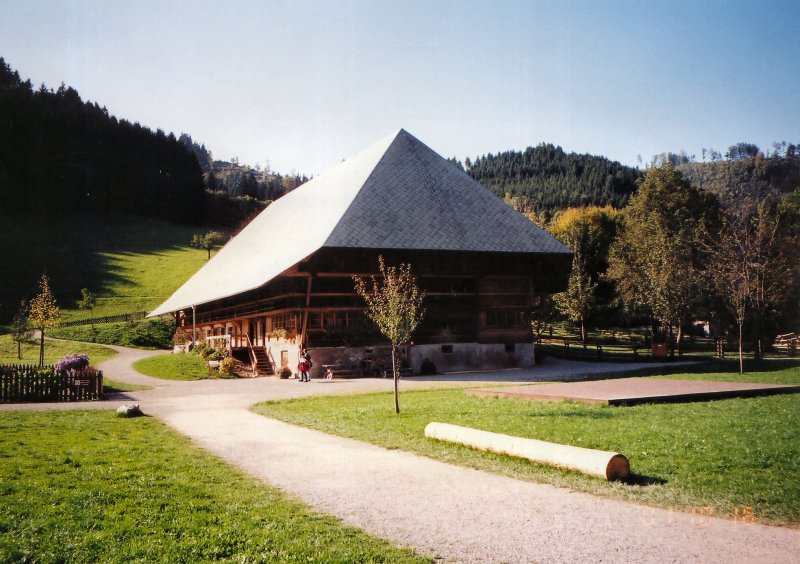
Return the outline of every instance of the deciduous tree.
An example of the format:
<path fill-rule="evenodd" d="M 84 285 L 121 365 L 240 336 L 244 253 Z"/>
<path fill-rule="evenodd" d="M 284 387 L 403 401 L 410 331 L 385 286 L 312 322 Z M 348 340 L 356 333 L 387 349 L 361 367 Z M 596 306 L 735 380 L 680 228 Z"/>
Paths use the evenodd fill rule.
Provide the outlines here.
<path fill-rule="evenodd" d="M 44 346 L 45 332 L 50 329 L 57 327 L 59 323 L 60 311 L 49 285 L 49 280 L 46 274 L 43 274 L 39 282 L 39 293 L 29 302 L 28 319 L 31 329 L 40 332 L 40 343 L 39 366 L 44 366 Z"/>
<path fill-rule="evenodd" d="M 189 245 L 195 248 L 206 250 L 208 254 L 207 260 L 210 260 L 210 253 L 213 248 L 224 241 L 224 237 L 222 233 L 215 231 L 210 231 L 204 234 L 194 234 L 193 238 Z"/>
<path fill-rule="evenodd" d="M 624 210 L 620 232 L 611 249 L 609 275 L 616 280 L 620 296 L 630 305 L 645 305 L 657 321 L 671 330 L 676 326 L 679 351 L 682 338 L 682 327 L 690 319 L 693 304 L 704 290 L 700 273 L 705 258 L 699 246 L 702 225 L 717 225 L 720 205 L 714 196 L 700 191 L 690 185 L 672 165 L 668 164 L 661 167 L 648 169 L 638 191 Z"/>
<path fill-rule="evenodd" d="M 87 288 L 82 288 L 81 293 L 82 297 L 77 303 L 78 308 L 82 310 L 88 311 L 91 317 L 93 310 L 96 306 L 98 296 Z M 94 319 L 91 319 L 92 339 L 93 343 L 96 339 L 96 335 Z"/>
<path fill-rule="evenodd" d="M 613 298 L 613 286 L 605 276 L 608 266 L 608 255 L 610 246 L 615 236 L 619 216 L 619 212 L 612 207 L 589 206 L 582 208 L 570 208 L 557 214 L 548 226 L 550 232 L 573 251 L 573 262 L 567 290 L 553 297 L 560 311 L 572 321 L 580 325 L 582 341 L 586 341 L 588 320 L 600 310 L 608 307 Z"/>
<path fill-rule="evenodd" d="M 11 330 L 12 336 L 18 347 L 18 359 L 22 360 L 21 351 L 21 346 L 22 342 L 29 338 L 31 334 L 30 326 L 28 322 L 28 312 L 29 308 L 28 304 L 25 300 L 21 300 L 19 309 L 14 316 L 11 323 Z"/>
<path fill-rule="evenodd" d="M 383 257 L 379 256 L 380 277 L 372 276 L 368 278 L 353 276 L 356 291 L 367 303 L 366 314 L 377 326 L 381 332 L 390 340 L 392 348 L 392 363 L 394 383 L 394 397 L 396 413 L 400 413 L 398 391 L 399 369 L 397 350 L 400 345 L 410 341 L 414 332 L 421 322 L 424 314 L 423 303 L 425 295 L 418 287 L 409 264 L 402 264 L 398 267 L 385 265 Z"/>
<path fill-rule="evenodd" d="M 81 288 L 81 299 L 77 303 L 78 308 L 82 310 L 89 311 L 90 314 L 96 306 L 97 300 L 97 295 L 93 292 L 86 288 Z"/>
<path fill-rule="evenodd" d="M 578 324 L 580 328 L 582 342 L 586 343 L 587 339 L 586 321 L 595 302 L 595 294 L 596 284 L 592 281 L 588 270 L 585 249 L 587 247 L 588 229 L 584 223 L 578 226 L 577 230 L 570 232 L 563 242 L 573 250 L 572 268 L 569 277 L 567 290 L 554 295 L 553 298 L 560 312 L 566 316 L 569 320 Z"/>
<path fill-rule="evenodd" d="M 743 328 L 749 317 L 753 324 L 753 350 L 757 358 L 762 353 L 763 334 L 767 319 L 777 317 L 783 306 L 794 297 L 799 270 L 798 263 L 798 239 L 787 210 L 768 200 L 763 200 L 756 202 L 748 200 L 738 207 L 727 209 L 719 230 L 706 236 L 705 242 L 710 258 L 706 271 L 708 277 L 734 317 L 738 326 L 740 371 L 743 372 Z"/>

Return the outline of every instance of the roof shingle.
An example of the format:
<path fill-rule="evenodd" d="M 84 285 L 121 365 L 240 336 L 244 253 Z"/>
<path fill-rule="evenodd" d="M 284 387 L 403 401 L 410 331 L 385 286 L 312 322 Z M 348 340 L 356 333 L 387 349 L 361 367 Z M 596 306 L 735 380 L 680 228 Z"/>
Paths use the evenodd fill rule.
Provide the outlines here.
<path fill-rule="evenodd" d="M 258 288 L 322 247 L 471 251 L 531 253 L 571 253 L 568 249 L 477 182 L 403 129 L 296 189 L 268 207 L 166 301 L 149 315 L 155 315 L 175 311 Z"/>

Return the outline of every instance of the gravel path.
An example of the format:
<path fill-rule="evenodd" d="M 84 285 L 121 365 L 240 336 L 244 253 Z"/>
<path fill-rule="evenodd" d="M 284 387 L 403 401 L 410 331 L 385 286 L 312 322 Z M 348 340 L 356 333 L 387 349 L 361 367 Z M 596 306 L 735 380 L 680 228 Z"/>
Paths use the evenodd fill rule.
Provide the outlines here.
<path fill-rule="evenodd" d="M 564 562 L 568 561 L 669 562 L 796 562 L 800 553 L 800 530 L 741 523 L 645 507 L 451 465 L 400 451 L 390 450 L 293 426 L 254 414 L 246 408 L 261 400 L 323 394 L 391 390 L 391 380 L 372 379 L 305 383 L 269 378 L 246 380 L 209 380 L 197 382 L 172 382 L 156 380 L 154 390 L 127 393 L 119 400 L 139 402 L 146 413 L 154 414 L 213 453 L 253 475 L 293 495 L 322 512 L 332 514 L 371 533 L 449 562 Z M 578 377 L 594 371 L 607 371 L 614 366 L 555 361 L 534 370 L 455 375 L 402 381 L 403 389 L 484 383 L 540 381 Z M 129 364 L 143 353 L 118 347 L 119 355 L 100 366 L 113 380 L 152 385 L 152 379 L 137 374 Z"/>

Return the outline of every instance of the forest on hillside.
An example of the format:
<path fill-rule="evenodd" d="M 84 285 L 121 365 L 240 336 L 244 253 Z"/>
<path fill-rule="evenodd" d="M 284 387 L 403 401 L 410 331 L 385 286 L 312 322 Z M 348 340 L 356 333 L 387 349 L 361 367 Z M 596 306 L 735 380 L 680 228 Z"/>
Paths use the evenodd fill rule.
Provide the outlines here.
<path fill-rule="evenodd" d="M 515 198 L 516 206 L 520 211 L 552 214 L 558 210 L 570 207 L 593 205 L 623 207 L 636 189 L 636 183 L 641 174 L 638 170 L 605 158 L 586 154 L 566 153 L 561 147 L 543 143 L 533 147 L 529 147 L 524 151 L 509 151 L 477 157 L 474 161 L 465 160 L 464 167 L 468 174 L 489 188 L 500 197 Z"/>
<path fill-rule="evenodd" d="M 97 212 L 120 212 L 195 224 L 204 218 L 204 190 L 200 168 L 194 156 L 172 135 L 115 117 L 96 103 L 84 102 L 76 90 L 62 84 L 56 91 L 42 86 L 35 88 L 29 80 L 23 81 L 4 59 L 0 58 L 0 162 L 0 193 L 5 209 L 44 217 Z"/>
<path fill-rule="evenodd" d="M 229 161 L 215 159 L 204 143 L 198 143 L 188 133 L 181 133 L 179 140 L 196 158 L 201 169 L 207 208 L 214 211 L 207 217 L 207 223 L 238 228 L 245 224 L 274 200 L 279 198 L 309 180 L 305 175 L 295 173 L 283 175 L 268 169 L 262 169 L 258 164 L 254 167 L 240 162 L 235 156 Z"/>
<path fill-rule="evenodd" d="M 724 205 L 736 205 L 746 199 L 762 199 L 770 193 L 785 194 L 800 187 L 800 156 L 777 156 L 767 157 L 762 154 L 756 156 L 730 160 L 718 160 L 706 163 L 687 163 L 676 167 L 689 182 L 701 189 L 717 196 Z"/>

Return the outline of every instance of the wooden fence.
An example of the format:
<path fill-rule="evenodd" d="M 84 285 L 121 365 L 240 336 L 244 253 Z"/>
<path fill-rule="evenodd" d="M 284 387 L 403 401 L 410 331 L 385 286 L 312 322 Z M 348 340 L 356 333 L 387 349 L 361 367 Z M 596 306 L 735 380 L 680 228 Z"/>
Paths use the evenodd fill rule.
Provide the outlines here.
<path fill-rule="evenodd" d="M 579 339 L 566 337 L 549 337 L 541 336 L 536 341 L 536 347 L 543 353 L 554 357 L 577 360 L 626 361 L 639 362 L 652 360 L 662 362 L 679 358 L 678 352 L 671 356 L 668 345 L 662 344 L 653 345 L 649 340 L 639 340 L 635 341 L 624 338 L 606 338 L 584 342 Z M 725 344 L 722 340 L 716 342 L 711 339 L 688 339 L 683 342 L 682 352 L 702 352 L 719 356 L 724 356 Z"/>
<path fill-rule="evenodd" d="M 588 342 L 584 343 L 578 339 L 560 338 L 541 338 L 536 341 L 536 349 L 546 356 L 577 360 L 633 361 L 646 361 L 653 358 L 652 351 L 646 347 L 619 343 L 612 345 Z"/>
<path fill-rule="evenodd" d="M 0 365 L 0 402 L 32 402 L 41 401 L 45 402 L 84 401 L 102 399 L 103 389 L 103 377 L 102 372 L 90 367 L 83 370 L 59 373 L 50 365 L 42 368 L 32 365 Z"/>
<path fill-rule="evenodd" d="M 143 311 L 135 312 L 100 317 L 75 320 L 63 322 L 59 325 L 62 327 L 68 327 L 84 325 L 109 323 L 134 321 L 144 319 L 146 316 L 147 312 Z"/>

